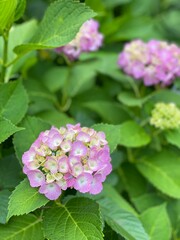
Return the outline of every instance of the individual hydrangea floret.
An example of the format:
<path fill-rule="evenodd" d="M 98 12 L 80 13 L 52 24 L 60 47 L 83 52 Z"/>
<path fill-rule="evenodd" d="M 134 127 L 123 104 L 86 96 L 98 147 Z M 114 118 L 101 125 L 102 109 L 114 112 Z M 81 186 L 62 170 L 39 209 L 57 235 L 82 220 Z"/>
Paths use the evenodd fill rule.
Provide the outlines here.
<path fill-rule="evenodd" d="M 157 103 L 152 111 L 152 115 L 150 119 L 150 124 L 162 130 L 171 129 L 175 129 L 180 127 L 180 111 L 174 103 Z"/>
<path fill-rule="evenodd" d="M 86 21 L 81 27 L 75 38 L 69 43 L 67 45 L 57 48 L 56 47 L 56 52 L 59 53 L 63 53 L 67 56 L 70 61 L 72 61 L 79 58 L 80 54 L 83 52 L 89 52 L 98 50 L 102 45 L 103 39 L 103 35 L 98 31 L 99 27 L 99 23 L 93 19 L 89 19 L 91 20 Z"/>
<path fill-rule="evenodd" d="M 127 44 L 126 44 L 124 49 L 119 55 L 118 64 L 123 71 L 127 74 L 131 76 L 136 79 L 142 79 L 145 85 L 147 86 L 161 84 L 159 85 L 166 86 L 171 84 L 175 78 L 180 76 L 180 48 L 173 44 L 169 44 L 164 41 L 152 40 L 147 43 L 140 40 L 135 40 Z"/>
<path fill-rule="evenodd" d="M 22 161 L 24 165 L 23 171 L 28 177 L 31 187 L 39 187 L 39 192 L 45 195 L 48 199 L 53 200 L 57 199 L 61 194 L 62 190 L 66 190 L 68 188 L 73 188 L 83 193 L 97 194 L 100 193 L 103 187 L 101 183 L 105 181 L 107 175 L 112 171 L 110 152 L 105 136 L 104 132 L 98 132 L 93 129 L 85 127 L 81 127 L 79 123 L 75 125 L 67 124 L 66 127 L 57 128 L 53 127 L 49 130 L 40 133 L 36 141 L 31 145 L 30 149 L 23 154 Z"/>

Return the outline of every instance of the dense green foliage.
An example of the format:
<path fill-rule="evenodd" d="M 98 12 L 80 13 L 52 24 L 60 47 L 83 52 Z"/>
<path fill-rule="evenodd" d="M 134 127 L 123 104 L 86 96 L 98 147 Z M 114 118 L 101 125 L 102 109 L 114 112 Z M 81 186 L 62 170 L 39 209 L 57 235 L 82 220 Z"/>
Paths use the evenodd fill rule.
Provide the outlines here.
<path fill-rule="evenodd" d="M 176 240 L 180 239 L 180 129 L 160 131 L 154 128 L 149 122 L 155 103 L 160 102 L 168 103 L 173 102 L 180 108 L 180 84 L 177 78 L 171 86 L 164 88 L 146 87 L 140 82 L 126 75 L 118 68 L 117 63 L 118 54 L 126 42 L 138 38 L 146 41 L 152 39 L 160 39 L 180 44 L 180 4 L 178 0 L 88 0 L 84 1 L 70 0 L 59 0 L 55 1 L 45 0 L 13 0 L 0 0 L 0 152 L 0 240 L 99 240 L 103 239 L 108 240 Z M 71 123 L 79 123 L 83 126 L 91 127 L 98 131 L 104 131 L 110 147 L 112 160 L 113 170 L 103 185 L 103 191 L 96 196 L 87 194 L 82 194 L 72 190 L 65 191 L 57 201 L 50 201 L 31 186 L 22 171 L 22 155 L 38 137 L 39 133 L 53 126 L 59 127 Z M 100 51 L 89 53 L 83 53 L 77 61 L 72 62 L 55 52 L 54 48 L 65 45 L 73 39 L 84 22 L 94 17 L 100 22 L 100 30 L 104 35 L 104 44 Z"/>

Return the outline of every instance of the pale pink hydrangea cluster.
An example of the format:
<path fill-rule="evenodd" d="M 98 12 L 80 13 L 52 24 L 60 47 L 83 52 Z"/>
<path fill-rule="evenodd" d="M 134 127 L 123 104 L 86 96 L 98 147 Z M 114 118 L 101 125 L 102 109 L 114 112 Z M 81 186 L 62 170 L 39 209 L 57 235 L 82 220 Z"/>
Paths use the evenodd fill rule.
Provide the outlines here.
<path fill-rule="evenodd" d="M 98 50 L 102 45 L 103 39 L 103 35 L 98 31 L 99 27 L 99 23 L 93 19 L 89 19 L 91 20 L 86 21 L 81 27 L 78 33 L 75 38 L 71 42 L 64 46 L 57 48 L 56 47 L 56 52 L 59 53 L 64 53 L 68 58 L 68 59 L 72 61 L 79 58 L 79 57 L 82 52 L 89 52 Z"/>
<path fill-rule="evenodd" d="M 23 154 L 22 161 L 24 165 L 23 171 L 28 177 L 31 187 L 40 187 L 39 192 L 45 195 L 48 199 L 53 200 L 57 199 L 61 194 L 62 190 L 66 190 L 68 188 L 73 188 L 83 193 L 97 194 L 100 193 L 103 187 L 101 183 L 105 181 L 106 177 L 112 170 L 110 154 L 108 143 L 103 132 L 98 132 L 93 129 L 85 127 L 81 127 L 79 123 L 75 125 L 67 124 L 66 127 L 61 127 L 60 129 L 53 127 L 51 129 L 41 133 L 35 142 L 31 145 L 30 149 Z"/>
<path fill-rule="evenodd" d="M 180 76 L 180 48 L 174 44 L 169 44 L 165 41 L 151 40 L 147 43 L 140 40 L 135 40 L 127 44 L 126 43 L 124 50 L 120 54 L 118 60 L 118 64 L 123 71 L 136 79 L 142 79 L 145 85 L 147 86 L 161 84 L 159 85 L 166 86 L 171 84 L 175 78 Z"/>

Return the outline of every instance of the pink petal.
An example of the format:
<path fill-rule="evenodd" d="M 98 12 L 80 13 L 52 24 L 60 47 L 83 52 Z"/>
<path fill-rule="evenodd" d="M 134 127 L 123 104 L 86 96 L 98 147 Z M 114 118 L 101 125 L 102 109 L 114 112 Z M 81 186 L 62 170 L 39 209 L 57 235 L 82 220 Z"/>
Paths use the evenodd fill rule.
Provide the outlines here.
<path fill-rule="evenodd" d="M 48 183 L 50 184 L 46 184 L 42 185 L 39 189 L 39 192 L 45 195 L 48 199 L 53 200 L 59 199 L 58 198 L 61 194 L 61 188 L 57 185 L 59 184 L 53 183 Z"/>
<path fill-rule="evenodd" d="M 45 182 L 45 177 L 43 173 L 39 170 L 32 170 L 34 171 L 29 171 L 27 172 L 27 176 L 30 182 L 31 187 L 38 187 L 44 184 Z"/>
<path fill-rule="evenodd" d="M 74 184 L 74 187 L 75 189 L 81 191 L 79 192 L 85 193 L 89 191 L 91 187 L 91 183 L 93 179 L 92 175 L 88 173 L 82 173 L 84 174 L 79 175 L 76 180 Z"/>

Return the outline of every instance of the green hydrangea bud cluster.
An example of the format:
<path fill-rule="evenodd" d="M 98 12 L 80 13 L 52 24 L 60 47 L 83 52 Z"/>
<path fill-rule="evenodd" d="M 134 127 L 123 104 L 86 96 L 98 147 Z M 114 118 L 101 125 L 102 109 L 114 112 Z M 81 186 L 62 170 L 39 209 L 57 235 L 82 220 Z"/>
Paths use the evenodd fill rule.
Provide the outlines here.
<path fill-rule="evenodd" d="M 180 127 L 180 111 L 174 103 L 157 103 L 152 111 L 152 115 L 150 120 L 150 124 L 162 130 L 171 129 L 175 129 L 179 127 Z"/>

